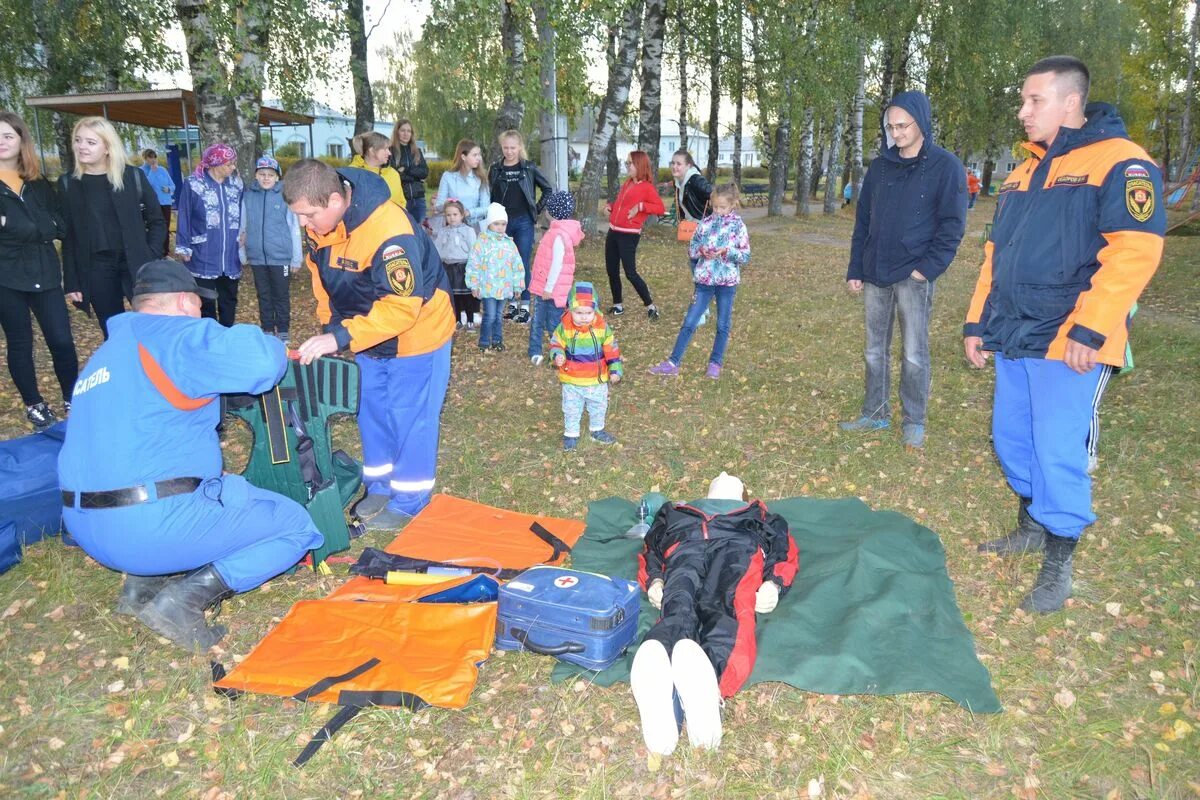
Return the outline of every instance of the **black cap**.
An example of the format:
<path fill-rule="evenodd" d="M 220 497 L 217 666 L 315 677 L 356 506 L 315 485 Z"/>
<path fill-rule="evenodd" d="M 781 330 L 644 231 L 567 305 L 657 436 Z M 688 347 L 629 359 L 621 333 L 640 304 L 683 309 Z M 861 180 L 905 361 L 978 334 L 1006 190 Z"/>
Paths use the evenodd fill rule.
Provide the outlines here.
<path fill-rule="evenodd" d="M 147 294 L 183 292 L 196 294 L 202 298 L 213 300 L 218 296 L 214 290 L 199 287 L 195 279 L 181 262 L 164 258 L 145 263 L 138 271 L 132 294 L 136 296 Z"/>

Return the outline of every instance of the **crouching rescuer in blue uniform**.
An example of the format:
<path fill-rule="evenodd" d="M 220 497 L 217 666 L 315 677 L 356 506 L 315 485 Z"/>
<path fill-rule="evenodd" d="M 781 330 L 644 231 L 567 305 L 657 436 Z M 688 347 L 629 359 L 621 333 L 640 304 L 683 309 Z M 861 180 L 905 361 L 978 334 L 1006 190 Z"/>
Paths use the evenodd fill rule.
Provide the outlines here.
<path fill-rule="evenodd" d="M 436 473 L 440 415 L 449 380 L 451 341 L 455 326 L 448 280 L 432 240 L 405 210 L 393 204 L 387 184 L 375 173 L 355 168 L 335 169 L 315 159 L 299 161 L 288 172 L 283 195 L 291 210 L 299 216 L 309 241 L 307 260 L 323 333 L 304 342 L 299 349 L 301 364 L 347 348 L 355 353 L 360 370 L 360 407 L 358 418 L 363 450 L 363 475 L 368 494 L 354 508 L 370 529 L 393 530 L 427 505 L 432 496 Z"/>
<path fill-rule="evenodd" d="M 141 266 L 133 290 L 133 311 L 110 319 L 108 340 L 93 354 L 74 389 L 72 412 L 58 465 L 66 528 L 88 554 L 106 567 L 128 573 L 117 606 L 118 613 L 134 616 L 157 633 L 185 648 L 207 649 L 225 636 L 225 627 L 206 623 L 205 610 L 226 597 L 252 589 L 293 566 L 307 551 L 324 543 L 307 510 L 289 498 L 252 486 L 240 475 L 222 474 L 222 455 L 217 432 L 221 393 L 263 393 L 278 383 L 288 363 L 282 342 L 251 325 L 220 326 L 214 319 L 201 319 L 201 299 L 215 294 L 199 287 L 184 265 L 164 258 Z"/>

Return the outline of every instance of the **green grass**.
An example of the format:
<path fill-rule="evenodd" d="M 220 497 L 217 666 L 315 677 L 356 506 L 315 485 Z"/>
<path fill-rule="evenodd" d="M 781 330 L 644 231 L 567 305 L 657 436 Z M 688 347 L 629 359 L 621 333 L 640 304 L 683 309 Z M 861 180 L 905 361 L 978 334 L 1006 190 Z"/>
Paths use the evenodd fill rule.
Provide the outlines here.
<path fill-rule="evenodd" d="M 548 683 L 550 661 L 525 654 L 499 654 L 486 663 L 471 703 L 463 712 L 371 710 L 356 719 L 301 772 L 289 763 L 333 709 L 253 695 L 232 703 L 210 692 L 207 661 L 165 648 L 150 633 L 110 612 L 120 579 L 79 553 L 51 542 L 30 548 L 23 563 L 0 581 L 0 656 L 5 702 L 0 707 L 0 795 L 31 797 L 804 797 L 810 779 L 823 777 L 826 797 L 1184 798 L 1200 796 L 1200 709 L 1195 646 L 1200 633 L 1198 465 L 1200 240 L 1174 237 L 1134 325 L 1137 369 L 1110 384 L 1094 494 L 1099 519 L 1078 550 L 1075 600 L 1060 614 L 1035 618 L 1014 610 L 1037 570 L 1036 558 L 1005 560 L 975 554 L 975 542 L 1004 533 L 1016 510 L 989 444 L 992 373 L 968 370 L 961 354 L 960 324 L 982 253 L 978 235 L 992 207 L 985 199 L 951 271 L 938 283 L 932 331 L 934 374 L 927 450 L 919 457 L 904 453 L 896 430 L 862 436 L 844 435 L 835 424 L 856 414 L 862 397 L 862 302 L 843 291 L 849 218 L 752 220 L 754 258 L 738 297 L 725 376 L 716 384 L 702 377 L 713 326 L 701 328 L 676 381 L 645 375 L 670 350 L 690 289 L 682 247 L 665 229 L 646 236 L 638 256 L 664 315 L 653 325 L 633 305 L 615 325 L 629 379 L 612 390 L 609 426 L 622 443 L 605 449 L 583 440 L 576 455 L 562 454 L 558 387 L 551 369 L 530 367 L 523 357 L 525 328 L 505 326 L 509 352 L 484 358 L 466 336 L 457 349 L 443 424 L 439 484 L 443 491 L 501 506 L 582 518 L 589 500 L 611 495 L 635 498 L 654 487 L 673 497 L 697 497 L 720 469 L 740 475 L 761 498 L 858 496 L 875 508 L 900 510 L 941 535 L 959 602 L 1007 711 L 977 718 L 937 695 L 829 697 L 772 684 L 751 687 L 728 702 L 725 741 L 716 754 L 680 751 L 649 773 L 628 688 Z M 245 655 L 297 599 L 322 596 L 341 580 L 302 572 L 227 603 L 221 618 L 232 628 L 220 658 L 228 664 Z M 608 295 L 600 242 L 588 241 L 580 254 L 580 273 Z M 8 384 L 0 400 L 0 435 L 18 435 L 25 429 L 19 401 Z M 294 336 L 314 331 L 305 278 L 295 279 Z M 245 432 L 233 430 L 226 444 L 231 467 L 245 460 Z M 82 354 L 99 344 L 93 322 L 75 318 Z M 242 289 L 242 320 L 257 318 L 249 278 Z M 357 449 L 356 428 L 343 423 L 335 437 Z M 48 354 L 37 353 L 48 396 L 52 396 Z"/>

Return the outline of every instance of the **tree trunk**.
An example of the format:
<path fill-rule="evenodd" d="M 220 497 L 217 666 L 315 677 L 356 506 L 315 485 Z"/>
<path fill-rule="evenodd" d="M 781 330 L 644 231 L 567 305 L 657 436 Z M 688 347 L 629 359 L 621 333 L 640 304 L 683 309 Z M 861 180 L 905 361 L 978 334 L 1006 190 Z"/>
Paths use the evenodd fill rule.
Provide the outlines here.
<path fill-rule="evenodd" d="M 791 127 L 793 78 L 789 75 L 784 78 L 784 102 L 778 111 L 779 119 L 774 135 L 769 173 L 768 204 L 767 216 L 782 216 L 782 207 L 786 189 L 787 175 L 791 153 Z"/>
<path fill-rule="evenodd" d="M 736 59 L 733 65 L 735 101 L 735 115 L 733 151 L 732 161 L 733 183 L 739 187 L 742 182 L 742 162 L 743 112 L 745 88 L 744 72 L 743 33 L 742 27 L 743 17 L 742 0 L 736 0 L 733 11 L 735 23 L 734 28 L 734 51 Z"/>
<path fill-rule="evenodd" d="M 368 42 L 366 30 L 364 5 L 363 0 L 347 0 L 348 19 L 347 26 L 350 43 L 350 70 L 355 98 L 355 134 L 375 129 L 374 101 L 368 69 Z"/>
<path fill-rule="evenodd" d="M 1188 67 L 1184 93 L 1185 101 L 1181 125 L 1181 155 L 1179 171 L 1175 179 L 1180 182 L 1187 180 L 1189 175 L 1187 170 L 1193 159 L 1193 143 L 1192 134 L 1193 106 L 1196 91 L 1197 49 L 1200 38 L 1200 3 L 1194 3 L 1190 35 L 1188 42 Z"/>
<path fill-rule="evenodd" d="M 823 138 L 825 131 L 822 124 L 814 123 L 814 146 L 816 150 L 814 157 L 811 182 L 807 188 L 809 198 L 816 199 L 819 187 L 826 170 L 826 144 Z"/>
<path fill-rule="evenodd" d="M 234 57 L 227 68 L 220 43 L 227 25 L 224 21 L 217 23 L 210 17 L 208 0 L 175 0 L 176 11 L 185 36 L 188 61 L 196 102 L 196 120 L 199 130 L 201 148 L 216 142 L 225 142 L 238 150 L 238 167 L 243 175 L 251 175 L 260 148 L 258 122 L 261 105 L 261 94 L 265 79 L 265 61 L 269 40 L 268 3 L 263 0 L 244 0 L 236 15 L 231 36 Z"/>
<path fill-rule="evenodd" d="M 720 83 L 720 59 L 718 10 L 715 6 L 712 10 L 713 16 L 712 43 L 710 50 L 710 99 L 708 140 L 709 144 L 706 171 L 706 176 L 710 182 L 716 182 L 719 156 L 719 113 L 721 92 Z"/>
<path fill-rule="evenodd" d="M 680 96 L 679 117 L 679 149 L 688 150 L 689 87 L 687 67 L 686 4 L 681 0 L 676 0 L 676 20 L 678 35 L 678 57 Z"/>
<path fill-rule="evenodd" d="M 540 165 L 542 170 L 557 188 L 566 189 L 566 183 L 560 179 L 566 174 L 565 165 L 559 165 L 559 151 L 557 109 L 557 83 L 555 41 L 555 31 L 550 19 L 549 0 L 538 0 L 533 6 L 539 41 L 539 78 L 543 99 L 539 117 L 540 139 Z"/>
<path fill-rule="evenodd" d="M 527 55 L 522 21 L 519 16 L 513 0 L 501 0 L 501 41 L 505 59 L 505 94 L 494 123 L 493 140 L 498 139 L 501 133 L 509 129 L 520 130 L 526 106 L 517 91 L 523 81 Z"/>
<path fill-rule="evenodd" d="M 606 93 L 596 123 L 584 168 L 576 205 L 579 218 L 585 231 L 594 234 L 597 229 L 597 218 L 599 210 L 600 180 L 606 164 L 606 156 L 610 141 L 614 140 L 619 123 L 625 112 L 640 38 L 643 0 L 632 0 L 624 13 L 619 29 L 617 54 L 609 70 Z"/>
<path fill-rule="evenodd" d="M 810 106 L 805 109 L 800 144 L 798 160 L 798 168 L 795 191 L 796 208 L 795 213 L 797 217 L 809 217 L 808 198 L 808 188 L 812 183 L 814 138 L 814 108 Z"/>
<path fill-rule="evenodd" d="M 830 136 L 829 153 L 824 195 L 824 214 L 829 215 L 836 214 L 840 205 L 841 193 L 836 179 L 839 172 L 838 168 L 841 158 L 841 150 L 843 134 L 844 114 L 841 106 L 836 106 L 834 112 L 834 119 Z"/>
<path fill-rule="evenodd" d="M 858 75 L 857 86 L 853 102 L 851 118 L 851 148 L 849 158 L 850 167 L 849 178 L 851 185 L 851 203 L 857 203 L 863 175 L 863 125 L 865 98 L 866 59 L 863 39 L 859 37 L 858 42 L 857 67 Z"/>
<path fill-rule="evenodd" d="M 666 0 L 646 0 L 642 52 L 641 90 L 639 116 L 638 149 L 648 153 L 652 167 L 656 174 L 660 163 L 660 146 L 662 103 L 661 92 L 662 58 L 666 16 Z"/>

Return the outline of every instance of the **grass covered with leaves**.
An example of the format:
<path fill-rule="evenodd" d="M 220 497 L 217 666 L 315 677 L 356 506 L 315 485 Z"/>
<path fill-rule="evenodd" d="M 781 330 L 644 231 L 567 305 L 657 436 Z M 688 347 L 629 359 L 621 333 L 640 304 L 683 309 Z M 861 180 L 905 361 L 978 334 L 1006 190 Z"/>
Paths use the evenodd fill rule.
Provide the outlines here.
<path fill-rule="evenodd" d="M 1173 237 L 1135 323 L 1136 370 L 1110 383 L 1094 494 L 1098 518 L 1077 552 L 1075 596 L 1064 612 L 1037 618 L 1014 609 L 1036 574 L 1039 559 L 980 556 L 974 544 L 1006 532 L 1016 511 L 989 442 L 992 372 L 968 370 L 961 352 L 960 324 L 982 255 L 980 233 L 992 207 L 984 200 L 951 271 L 938 283 L 932 332 L 934 374 L 927 449 L 919 456 L 904 453 L 897 430 L 850 436 L 836 422 L 858 415 L 862 387 L 862 302 L 843 290 L 851 219 L 752 219 L 753 258 L 737 300 L 725 375 L 716 383 L 702 376 L 714 326 L 701 327 L 677 379 L 656 379 L 645 370 L 668 354 L 691 291 L 682 247 L 665 228 L 645 237 L 638 255 L 664 317 L 652 325 L 633 303 L 614 326 L 627 363 L 627 380 L 612 390 L 608 427 L 621 441 L 606 449 L 584 438 L 575 454 L 562 453 L 559 391 L 552 369 L 531 367 L 524 357 L 527 328 L 505 325 L 507 353 L 483 355 L 460 333 L 443 424 L 439 489 L 506 508 L 583 518 L 588 501 L 614 494 L 633 499 L 654 487 L 677 499 L 699 496 L 720 469 L 740 475 L 758 497 L 860 497 L 874 508 L 900 510 L 940 535 L 962 610 L 1006 710 L 1001 715 L 973 716 L 939 695 L 824 697 L 773 684 L 751 687 L 727 703 L 725 742 L 717 753 L 693 752 L 685 744 L 655 772 L 648 771 L 632 697 L 624 685 L 605 690 L 580 682 L 549 686 L 550 660 L 525 654 L 497 654 L 484 665 L 471 703 L 463 712 L 372 710 L 359 716 L 302 771 L 289 763 L 334 709 L 255 695 L 233 702 L 212 694 L 206 657 L 184 655 L 112 610 L 120 577 L 54 540 L 29 548 L 24 563 L 0 578 L 0 795 L 36 797 L 806 797 L 814 779 L 826 798 L 1179 798 L 1200 796 L 1200 705 L 1196 650 L 1200 632 L 1198 463 L 1200 238 Z M 221 617 L 232 629 L 217 656 L 228 664 L 244 656 L 296 600 L 323 596 L 342 579 L 303 571 L 227 602 Z M 0 435 L 26 433 L 20 401 L 7 381 L 0 402 Z M 601 242 L 588 241 L 580 254 L 579 277 L 594 280 L 607 302 Z M 314 332 L 305 278 L 295 279 L 294 336 Z M 247 436 L 235 426 L 225 444 L 233 468 L 245 463 Z M 99 343 L 93 322 L 75 317 L 82 357 Z M 243 281 L 240 319 L 253 323 L 257 312 L 249 276 Z M 37 354 L 47 397 L 55 396 L 44 348 Z M 356 429 L 346 422 L 335 437 L 356 450 Z M 366 543 L 380 546 L 391 535 L 370 535 Z"/>

